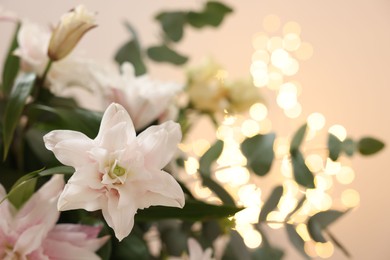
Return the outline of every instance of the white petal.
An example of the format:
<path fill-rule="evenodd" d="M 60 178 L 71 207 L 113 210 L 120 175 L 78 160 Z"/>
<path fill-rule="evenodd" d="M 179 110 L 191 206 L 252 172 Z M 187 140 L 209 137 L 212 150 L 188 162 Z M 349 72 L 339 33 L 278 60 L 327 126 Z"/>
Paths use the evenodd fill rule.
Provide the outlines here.
<path fill-rule="evenodd" d="M 181 140 L 182 136 L 180 126 L 176 123 L 172 121 L 168 121 L 160 125 L 149 127 L 138 136 L 137 135 L 137 140 L 144 154 L 145 162 L 146 167 L 161 169 L 171 160 L 177 150 L 177 146 Z"/>
<path fill-rule="evenodd" d="M 95 139 L 96 141 L 100 143 L 103 137 L 107 131 L 119 123 L 124 122 L 126 123 L 126 131 L 129 136 L 129 138 L 134 139 L 135 137 L 135 131 L 133 123 L 129 115 L 126 111 L 121 105 L 116 103 L 112 103 L 106 110 L 103 116 L 100 127 L 98 135 Z"/>
<path fill-rule="evenodd" d="M 152 205 L 157 205 L 177 207 L 184 208 L 185 201 L 184 194 L 179 184 L 171 175 L 164 171 L 157 171 L 153 173 L 153 180 L 144 181 L 139 184 L 146 190 L 144 194 L 140 195 L 137 201 L 138 208 L 146 208 Z"/>
<path fill-rule="evenodd" d="M 46 224 L 42 223 L 44 224 L 37 225 L 30 228 L 21 233 L 18 240 L 16 242 L 14 246 L 14 250 L 22 255 L 26 255 L 32 252 L 41 246 L 42 242 L 44 239 L 48 231 L 44 226 Z"/>
<path fill-rule="evenodd" d="M 104 195 L 101 191 L 92 189 L 86 186 L 82 186 L 74 183 L 69 183 L 65 185 L 64 190 L 60 196 L 57 206 L 59 211 L 63 211 L 77 209 L 84 209 L 88 211 L 94 211 L 102 208 L 101 207 L 102 199 L 104 199 Z"/>
<path fill-rule="evenodd" d="M 70 166 L 77 167 L 81 166 L 90 161 L 87 151 L 93 147 L 93 141 L 86 136 L 82 133 L 76 131 L 64 130 L 54 130 L 45 135 L 43 138 L 47 149 L 52 151 L 58 160 L 62 163 Z"/>
<path fill-rule="evenodd" d="M 100 144 L 100 148 L 101 147 L 105 148 L 108 152 L 114 152 L 118 150 L 122 150 L 126 147 L 128 139 L 128 131 L 126 122 L 122 122 L 115 125 L 111 128 L 106 131 L 102 137 Z"/>

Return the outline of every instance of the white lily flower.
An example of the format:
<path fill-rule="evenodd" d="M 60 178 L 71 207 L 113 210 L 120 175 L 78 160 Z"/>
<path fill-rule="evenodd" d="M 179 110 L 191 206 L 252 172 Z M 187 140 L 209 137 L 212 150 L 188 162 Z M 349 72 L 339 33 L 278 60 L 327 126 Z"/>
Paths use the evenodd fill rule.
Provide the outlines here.
<path fill-rule="evenodd" d="M 58 203 L 58 209 L 63 211 L 82 208 L 88 211 L 102 210 L 103 215 L 108 225 L 113 228 L 117 238 L 121 240 L 131 232 L 134 224 L 134 216 L 138 210 L 154 205 L 158 205 L 178 207 L 183 207 L 185 202 L 183 191 L 180 186 L 170 174 L 161 170 L 172 158 L 181 139 L 181 132 L 178 124 L 170 121 L 160 125 L 150 127 L 137 136 L 130 116 L 121 105 L 114 103 L 108 107 L 103 116 L 99 132 L 96 138 L 92 140 L 80 132 L 65 130 L 55 130 L 44 136 L 45 147 L 52 151 L 60 162 L 75 168 L 75 172 L 66 185 Z"/>

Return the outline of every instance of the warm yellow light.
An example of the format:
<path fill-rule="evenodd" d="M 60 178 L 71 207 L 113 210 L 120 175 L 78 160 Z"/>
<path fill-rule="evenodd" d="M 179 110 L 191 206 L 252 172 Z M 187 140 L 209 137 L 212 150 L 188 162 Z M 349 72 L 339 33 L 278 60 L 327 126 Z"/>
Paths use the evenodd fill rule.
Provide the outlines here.
<path fill-rule="evenodd" d="M 281 69 L 282 69 L 283 74 L 287 76 L 292 76 L 296 74 L 299 70 L 299 64 L 297 60 L 293 58 L 289 57 L 289 58 Z"/>
<path fill-rule="evenodd" d="M 328 131 L 330 133 L 336 136 L 339 140 L 343 141 L 345 140 L 347 136 L 347 132 L 345 128 L 341 125 L 336 124 L 336 125 L 331 126 Z"/>
<path fill-rule="evenodd" d="M 194 188 L 194 192 L 198 197 L 202 198 L 206 198 L 212 195 L 212 191 L 208 188 L 203 186 L 200 182 L 199 182 L 195 184 Z"/>
<path fill-rule="evenodd" d="M 274 222 L 282 222 L 284 221 L 284 215 L 280 212 L 277 211 L 273 211 L 269 213 L 267 217 L 267 221 Z M 282 224 L 276 223 L 268 223 L 269 226 L 274 229 L 279 229 L 283 227 L 283 223 Z"/>
<path fill-rule="evenodd" d="M 286 66 L 290 60 L 290 56 L 288 52 L 283 49 L 279 48 L 273 51 L 271 55 L 271 61 L 272 65 L 276 67 L 281 69 L 285 67 L 287 67 Z"/>
<path fill-rule="evenodd" d="M 307 123 L 308 127 L 312 129 L 313 130 L 318 131 L 322 129 L 325 125 L 325 123 L 326 121 L 324 116 L 320 113 L 313 113 L 309 115 L 307 119 Z"/>
<path fill-rule="evenodd" d="M 282 157 L 288 154 L 290 146 L 289 139 L 285 137 L 279 137 L 275 139 L 273 149 L 277 157 Z"/>
<path fill-rule="evenodd" d="M 340 171 L 336 176 L 337 181 L 342 184 L 348 184 L 352 183 L 355 177 L 355 173 L 353 169 L 351 167 L 347 166 L 342 166 Z"/>
<path fill-rule="evenodd" d="M 294 107 L 297 103 L 297 90 L 295 85 L 289 82 L 283 84 L 280 89 L 277 98 L 277 104 L 282 108 L 286 110 L 288 110 Z"/>
<path fill-rule="evenodd" d="M 197 173 L 197 172 L 199 168 L 199 164 L 198 160 L 193 157 L 187 157 L 189 158 L 185 161 L 184 162 L 184 166 L 186 171 L 189 175 L 193 175 L 193 174 Z"/>
<path fill-rule="evenodd" d="M 291 21 L 289 22 L 287 22 L 283 27 L 283 34 L 286 35 L 291 33 L 293 34 L 300 35 L 301 31 L 301 27 L 300 26 L 297 22 Z"/>
<path fill-rule="evenodd" d="M 255 120 L 260 121 L 264 120 L 267 117 L 268 111 L 267 107 L 264 104 L 260 103 L 254 103 L 250 108 L 249 113 L 252 119 L 253 118 Z"/>
<path fill-rule="evenodd" d="M 272 52 L 277 49 L 282 49 L 283 45 L 283 41 L 281 37 L 279 37 L 275 36 L 277 37 L 272 37 L 268 40 L 267 47 L 268 51 Z"/>
<path fill-rule="evenodd" d="M 260 127 L 259 133 L 262 134 L 269 134 L 267 133 L 271 132 L 272 128 L 272 124 L 271 120 L 270 120 L 267 118 L 265 119 L 260 122 L 259 121 Z"/>
<path fill-rule="evenodd" d="M 348 189 L 344 191 L 343 192 L 341 196 L 341 200 L 344 205 L 349 208 L 352 208 L 358 206 L 360 203 L 360 196 L 358 192 L 356 190 L 352 189 Z"/>
<path fill-rule="evenodd" d="M 299 188 L 298 184 L 294 181 L 292 180 L 286 179 L 283 183 L 284 194 L 286 195 L 295 197 L 298 193 L 299 192 Z"/>
<path fill-rule="evenodd" d="M 323 170 L 324 164 L 323 160 L 321 156 L 317 154 L 311 154 L 307 156 L 305 160 L 305 164 L 307 165 L 310 170 L 311 171 L 315 173 Z"/>
<path fill-rule="evenodd" d="M 246 119 L 242 124 L 241 129 L 242 134 L 247 137 L 251 137 L 259 133 L 260 127 L 258 123 L 254 120 L 250 119 Z"/>
<path fill-rule="evenodd" d="M 287 194 L 282 196 L 278 205 L 277 206 L 280 211 L 283 215 L 286 215 L 292 211 L 296 207 L 297 203 L 298 202 L 296 198 Z"/>
<path fill-rule="evenodd" d="M 258 222 L 258 220 L 260 212 L 260 208 L 258 207 L 252 207 L 252 206 L 244 209 L 235 214 L 235 220 L 237 224 L 244 224 L 249 223 L 254 224 Z"/>
<path fill-rule="evenodd" d="M 287 117 L 292 119 L 297 118 L 301 115 L 302 109 L 301 105 L 297 102 L 294 106 L 294 107 L 287 109 L 284 110 L 284 113 Z"/>
<path fill-rule="evenodd" d="M 311 44 L 306 42 L 302 42 L 299 47 L 294 53 L 297 58 L 301 60 L 307 60 L 311 58 L 313 54 L 313 48 Z"/>
<path fill-rule="evenodd" d="M 243 236 L 244 242 L 247 247 L 252 249 L 256 248 L 260 246 L 262 242 L 262 237 L 260 233 L 256 230 L 252 229 L 253 230 L 249 230 L 243 234 Z"/>
<path fill-rule="evenodd" d="M 271 32 L 276 32 L 280 27 L 281 23 L 280 19 L 277 15 L 273 14 L 272 14 L 265 16 L 263 20 L 263 27 L 266 31 Z"/>
<path fill-rule="evenodd" d="M 289 51 L 294 51 L 298 49 L 301 43 L 301 39 L 300 39 L 299 35 L 298 35 L 294 33 L 289 33 L 285 35 L 283 39 L 283 48 Z"/>
<path fill-rule="evenodd" d="M 339 162 L 335 162 L 333 161 L 329 158 L 327 158 L 325 169 L 324 168 L 325 173 L 329 174 L 330 175 L 335 175 L 339 173 L 341 169 L 341 163 Z"/>
<path fill-rule="evenodd" d="M 224 125 L 220 125 L 217 130 L 216 135 L 218 139 L 222 140 L 229 139 L 233 138 L 234 134 L 232 127 Z"/>
<path fill-rule="evenodd" d="M 316 189 L 309 189 L 306 191 L 306 195 L 307 199 L 310 203 L 313 206 L 318 210 L 324 211 L 325 210 L 329 209 L 332 205 L 332 200 L 330 196 L 322 190 Z"/>
<path fill-rule="evenodd" d="M 268 88 L 274 90 L 278 90 L 283 83 L 283 75 L 280 73 L 275 71 L 271 71 L 269 72 L 268 73 Z"/>
<path fill-rule="evenodd" d="M 202 156 L 210 147 L 210 142 L 204 139 L 198 139 L 192 143 L 194 153 L 198 156 Z"/>
<path fill-rule="evenodd" d="M 253 184 L 248 184 L 239 188 L 238 192 L 237 193 L 239 200 L 242 205 L 246 207 L 260 207 L 261 205 L 261 190 L 258 188 Z"/>
<path fill-rule="evenodd" d="M 311 238 L 308 232 L 306 224 L 302 223 L 301 223 L 297 225 L 296 228 L 297 233 L 299 234 L 304 241 L 310 241 L 311 239 Z"/>
<path fill-rule="evenodd" d="M 250 71 L 253 78 L 254 85 L 257 87 L 262 87 L 267 85 L 268 83 L 268 71 L 267 64 L 262 61 L 258 60 L 256 61 L 255 61 L 251 64 Z"/>
<path fill-rule="evenodd" d="M 265 63 L 266 64 L 268 64 L 270 60 L 270 56 L 268 52 L 264 50 L 257 50 L 253 53 L 252 58 L 252 62 L 259 61 L 261 61 Z"/>
<path fill-rule="evenodd" d="M 328 258 L 332 256 L 334 252 L 334 247 L 332 243 L 328 242 L 324 243 L 316 243 L 315 246 L 315 250 L 317 255 L 322 258 Z"/>
<path fill-rule="evenodd" d="M 236 167 L 232 167 L 232 171 L 234 171 L 234 175 L 231 177 L 230 184 L 233 186 L 239 186 L 248 183 L 248 182 L 250 178 L 250 174 L 247 168 L 238 166 Z"/>
<path fill-rule="evenodd" d="M 267 45 L 269 40 L 269 38 L 266 34 L 262 33 L 258 33 L 254 35 L 252 39 L 252 45 L 256 50 L 261 49 L 267 49 Z"/>
<path fill-rule="evenodd" d="M 287 178 L 292 178 L 293 176 L 293 172 L 291 163 L 287 155 L 283 158 L 281 165 L 280 170 L 283 176 Z"/>
<path fill-rule="evenodd" d="M 313 258 L 318 256 L 317 255 L 315 249 L 315 242 L 311 241 L 309 241 L 305 243 L 304 248 L 305 253 L 309 256 Z"/>
<path fill-rule="evenodd" d="M 328 189 L 332 188 L 333 182 L 332 176 L 325 174 L 317 174 L 314 179 L 314 182 L 317 189 L 324 190 L 330 190 Z"/>

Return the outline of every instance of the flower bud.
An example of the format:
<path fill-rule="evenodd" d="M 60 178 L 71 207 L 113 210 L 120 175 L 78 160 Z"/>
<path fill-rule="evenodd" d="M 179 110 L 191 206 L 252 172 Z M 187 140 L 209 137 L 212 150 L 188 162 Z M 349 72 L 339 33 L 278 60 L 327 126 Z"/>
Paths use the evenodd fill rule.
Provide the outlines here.
<path fill-rule="evenodd" d="M 76 45 L 84 34 L 91 29 L 97 26 L 94 19 L 94 14 L 86 10 L 84 6 L 80 5 L 66 14 L 63 15 L 59 23 L 52 33 L 49 45 L 48 55 L 52 61 L 56 61 L 61 59 L 68 55 Z"/>

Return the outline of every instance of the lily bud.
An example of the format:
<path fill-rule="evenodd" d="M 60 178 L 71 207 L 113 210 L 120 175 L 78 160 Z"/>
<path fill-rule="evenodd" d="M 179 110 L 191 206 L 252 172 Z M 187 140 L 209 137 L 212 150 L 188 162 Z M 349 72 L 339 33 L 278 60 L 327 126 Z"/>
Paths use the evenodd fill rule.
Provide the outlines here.
<path fill-rule="evenodd" d="M 49 45 L 48 55 L 52 61 L 56 61 L 61 59 L 68 55 L 73 49 L 85 33 L 91 29 L 97 26 L 95 23 L 94 14 L 86 10 L 84 6 L 80 5 L 66 14 L 63 15 L 59 23 L 52 33 Z"/>

